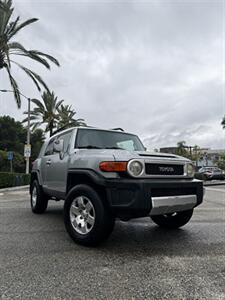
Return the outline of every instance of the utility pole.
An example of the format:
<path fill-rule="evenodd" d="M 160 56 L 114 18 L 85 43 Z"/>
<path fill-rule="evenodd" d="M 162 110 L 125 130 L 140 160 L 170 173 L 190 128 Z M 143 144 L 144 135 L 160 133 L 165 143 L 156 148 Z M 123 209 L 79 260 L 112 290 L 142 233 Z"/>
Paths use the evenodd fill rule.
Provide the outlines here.
<path fill-rule="evenodd" d="M 28 155 L 26 157 L 26 174 L 29 174 L 29 170 L 30 158 L 30 153 L 31 151 L 29 151 L 30 149 L 31 150 L 30 140 L 30 98 L 26 99 L 28 100 L 28 121 L 27 136 L 27 148 L 29 149 L 28 152 Z"/>

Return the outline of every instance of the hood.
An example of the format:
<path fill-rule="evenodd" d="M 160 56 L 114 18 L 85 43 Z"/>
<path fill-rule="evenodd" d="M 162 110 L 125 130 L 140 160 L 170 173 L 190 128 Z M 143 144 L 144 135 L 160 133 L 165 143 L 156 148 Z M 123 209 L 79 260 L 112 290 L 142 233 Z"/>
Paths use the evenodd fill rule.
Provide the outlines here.
<path fill-rule="evenodd" d="M 81 155 L 87 156 L 87 150 L 88 152 L 89 157 L 92 156 L 106 159 L 108 158 L 109 160 L 113 158 L 118 161 L 124 160 L 136 159 L 155 160 L 159 160 L 182 161 L 186 162 L 190 161 L 186 158 L 176 155 L 166 153 L 162 153 L 143 151 L 131 151 L 116 149 L 83 149 L 79 149 L 80 156 Z"/>
<path fill-rule="evenodd" d="M 138 159 L 159 160 L 163 160 L 186 161 L 186 162 L 190 161 L 189 159 L 176 155 L 165 153 L 161 153 L 145 151 L 136 151 L 118 150 L 114 150 L 113 154 L 116 160 L 121 160 L 126 158 L 131 159 Z"/>

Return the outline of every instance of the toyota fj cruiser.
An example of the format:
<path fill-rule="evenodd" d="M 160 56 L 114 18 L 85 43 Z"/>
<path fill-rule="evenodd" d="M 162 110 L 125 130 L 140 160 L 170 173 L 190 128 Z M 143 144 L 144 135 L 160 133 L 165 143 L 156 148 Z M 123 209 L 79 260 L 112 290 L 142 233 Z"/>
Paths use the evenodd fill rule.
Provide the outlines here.
<path fill-rule="evenodd" d="M 188 159 L 171 154 L 155 153 L 147 152 L 141 141 L 136 135 L 124 132 L 120 129 L 106 130 L 84 127 L 78 128 L 71 128 L 54 135 L 45 142 L 38 157 L 33 165 L 30 188 L 32 211 L 37 214 L 44 213 L 50 199 L 59 200 L 64 198 L 64 221 L 67 232 L 75 242 L 85 245 L 95 245 L 107 238 L 113 230 L 115 217 L 125 221 L 134 218 L 150 216 L 157 225 L 167 228 L 177 228 L 183 226 L 191 219 L 194 208 L 203 201 L 203 182 L 193 179 L 194 167 Z"/>

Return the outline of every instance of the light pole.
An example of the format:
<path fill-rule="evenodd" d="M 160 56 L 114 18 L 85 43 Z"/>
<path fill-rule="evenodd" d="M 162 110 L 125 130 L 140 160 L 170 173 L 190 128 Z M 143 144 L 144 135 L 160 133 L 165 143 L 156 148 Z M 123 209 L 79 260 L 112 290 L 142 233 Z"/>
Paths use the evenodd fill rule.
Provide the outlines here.
<path fill-rule="evenodd" d="M 30 140 L 30 103 L 31 99 L 27 97 L 23 94 L 20 91 L 19 93 L 20 95 L 25 98 L 28 102 L 28 120 L 27 135 L 27 139 L 25 147 L 25 151 L 24 152 L 26 159 L 26 174 L 29 174 L 29 170 L 30 156 L 31 149 Z M 13 91 L 11 90 L 1 89 L 0 92 L 8 92 L 13 93 Z"/>

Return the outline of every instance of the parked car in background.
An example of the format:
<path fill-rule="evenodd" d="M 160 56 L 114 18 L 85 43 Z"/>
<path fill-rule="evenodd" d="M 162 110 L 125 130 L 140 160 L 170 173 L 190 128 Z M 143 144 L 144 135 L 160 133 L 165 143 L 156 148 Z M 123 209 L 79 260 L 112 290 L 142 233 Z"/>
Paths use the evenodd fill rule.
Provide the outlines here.
<path fill-rule="evenodd" d="M 224 171 L 221 169 L 217 167 L 201 167 L 203 168 L 199 169 L 198 173 L 199 173 L 204 176 L 206 180 L 216 180 L 216 179 L 220 180 L 224 180 L 225 178 L 225 171 Z"/>

